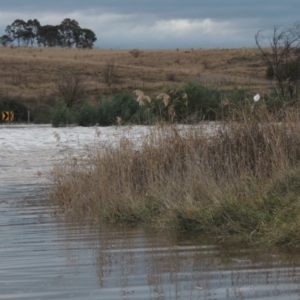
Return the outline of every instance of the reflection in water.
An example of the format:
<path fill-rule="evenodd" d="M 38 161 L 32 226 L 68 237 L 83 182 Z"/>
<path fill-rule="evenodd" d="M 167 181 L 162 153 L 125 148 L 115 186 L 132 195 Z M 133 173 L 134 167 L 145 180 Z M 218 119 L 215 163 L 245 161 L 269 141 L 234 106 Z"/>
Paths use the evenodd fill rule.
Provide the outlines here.
<path fill-rule="evenodd" d="M 153 232 L 141 229 L 101 226 L 97 231 L 93 230 L 95 239 L 85 241 L 89 249 L 92 249 L 102 299 L 255 299 L 296 299 L 300 291 L 299 262 L 299 254 L 286 254 L 278 252 L 274 249 L 239 249 L 210 244 L 207 240 L 199 237 L 183 235 L 179 236 L 171 232 Z M 63 233 L 72 236 L 81 235 L 80 230 L 67 230 Z"/>
<path fill-rule="evenodd" d="M 25 196 L 35 194 L 40 188 L 40 172 L 47 174 L 51 165 L 74 151 L 78 156 L 86 153 L 85 144 L 94 145 L 101 141 L 117 140 L 125 135 L 138 141 L 150 127 L 133 126 L 125 130 L 118 128 L 101 128 L 101 136 L 95 135 L 94 129 L 81 127 L 56 129 L 44 126 L 1 127 L 1 145 L 0 201 L 0 300 L 15 299 L 41 300 L 56 299 L 95 299 L 99 300 L 128 299 L 184 299 L 299 299 L 299 275 L 300 257 L 298 253 L 283 253 L 273 249 L 255 249 L 223 247 L 195 235 L 178 235 L 173 232 L 155 232 L 143 229 L 103 226 L 91 228 L 87 226 L 79 226 L 68 221 L 59 221 L 51 215 L 51 210 L 47 209 L 31 196 L 25 201 L 20 200 Z M 62 139 L 59 143 L 55 139 L 55 131 Z"/>
<path fill-rule="evenodd" d="M 300 263 L 298 253 L 280 252 L 275 249 L 254 249 L 227 247 L 213 244 L 208 240 L 198 236 L 163 231 L 159 232 L 138 228 L 115 227 L 106 225 L 92 227 L 80 226 L 52 217 L 50 211 L 36 202 L 2 201 L 0 205 L 0 299 L 154 299 L 299 299 L 300 289 L 299 267 Z"/>

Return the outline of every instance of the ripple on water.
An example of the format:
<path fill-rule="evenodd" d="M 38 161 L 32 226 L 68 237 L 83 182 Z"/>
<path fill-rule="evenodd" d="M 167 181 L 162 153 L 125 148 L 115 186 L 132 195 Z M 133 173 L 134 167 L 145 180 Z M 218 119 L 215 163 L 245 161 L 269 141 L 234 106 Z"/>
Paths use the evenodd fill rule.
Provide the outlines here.
<path fill-rule="evenodd" d="M 1 129 L 0 148 L 5 144 L 6 154 L 0 153 L 5 158 L 1 161 L 0 172 L 0 299 L 140 299 L 297 299 L 300 292 L 300 262 L 298 253 L 284 252 L 274 248 L 264 249 L 226 247 L 212 243 L 209 239 L 194 234 L 190 235 L 164 231 L 157 232 L 141 228 L 114 227 L 109 225 L 83 226 L 52 216 L 53 209 L 47 208 L 39 196 L 40 185 L 46 178 L 41 179 L 36 173 L 40 171 L 46 174 L 52 163 L 66 151 L 63 144 L 56 145 L 52 133 L 57 130 L 63 138 L 63 129 L 52 129 L 48 126 L 28 129 L 25 125 L 19 133 L 10 128 L 9 138 L 2 138 L 6 129 Z M 72 134 L 70 140 L 72 151 L 76 152 L 78 141 L 77 129 L 67 130 L 66 138 Z M 84 135 L 85 142 L 95 140 L 94 129 L 80 129 L 80 133 Z M 101 131 L 105 139 L 109 136 L 103 127 Z M 24 136 L 22 147 L 15 146 Z M 116 130 L 109 128 L 109 134 L 115 134 Z M 31 156 L 23 155 L 30 152 Z"/>
<path fill-rule="evenodd" d="M 274 299 L 295 299 L 300 291 L 300 281 L 299 254 L 279 252 L 275 249 L 266 249 L 228 248 L 212 244 L 206 239 L 190 235 L 183 235 L 173 232 L 154 232 L 148 229 L 116 227 L 106 225 L 96 226 L 80 226 L 52 216 L 53 210 L 46 207 L 38 200 L 13 200 L 0 201 L 0 259 L 1 263 L 0 274 L 0 299 L 176 299 Z"/>

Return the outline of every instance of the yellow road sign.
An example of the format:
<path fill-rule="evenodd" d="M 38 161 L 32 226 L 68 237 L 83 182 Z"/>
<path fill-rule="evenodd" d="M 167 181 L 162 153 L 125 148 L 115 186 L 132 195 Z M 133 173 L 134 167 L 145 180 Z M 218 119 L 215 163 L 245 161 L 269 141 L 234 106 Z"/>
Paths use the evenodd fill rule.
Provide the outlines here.
<path fill-rule="evenodd" d="M 13 121 L 14 119 L 14 112 L 12 111 L 3 111 L 2 114 L 2 120 L 5 121 Z"/>
<path fill-rule="evenodd" d="M 2 120 L 5 121 L 9 121 L 9 111 L 3 111 L 2 114 Z"/>

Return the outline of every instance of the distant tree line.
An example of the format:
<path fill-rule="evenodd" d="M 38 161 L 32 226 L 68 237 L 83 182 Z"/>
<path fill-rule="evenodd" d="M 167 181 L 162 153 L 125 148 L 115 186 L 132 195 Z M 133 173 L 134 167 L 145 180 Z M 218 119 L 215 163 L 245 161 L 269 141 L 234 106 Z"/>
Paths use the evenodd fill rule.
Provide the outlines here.
<path fill-rule="evenodd" d="M 90 29 L 80 27 L 78 21 L 66 18 L 58 25 L 41 25 L 37 19 L 29 19 L 27 22 L 21 19 L 17 19 L 10 25 L 6 25 L 5 34 L 0 37 L 0 45 L 5 47 L 15 43 L 19 46 L 32 46 L 36 45 L 46 47 L 59 47 L 70 48 L 74 47 L 79 48 L 93 48 L 94 43 L 97 39 L 95 33 Z"/>

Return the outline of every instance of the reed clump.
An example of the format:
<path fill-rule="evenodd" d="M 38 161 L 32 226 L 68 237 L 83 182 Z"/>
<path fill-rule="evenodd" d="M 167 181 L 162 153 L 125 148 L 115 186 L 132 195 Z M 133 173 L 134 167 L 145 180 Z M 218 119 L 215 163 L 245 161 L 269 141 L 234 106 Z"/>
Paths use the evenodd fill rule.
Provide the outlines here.
<path fill-rule="evenodd" d="M 165 125 L 153 127 L 152 131 L 137 145 L 129 139 L 122 139 L 117 146 L 104 145 L 82 160 L 70 159 L 53 171 L 53 182 L 49 198 L 72 216 L 112 222 L 134 222 L 148 224 L 161 228 L 172 227 L 179 229 L 211 234 L 225 241 L 240 240 L 256 243 L 300 245 L 300 129 L 297 112 L 286 112 L 284 120 L 279 122 L 269 113 L 263 110 L 255 115 L 251 114 L 246 115 L 242 112 L 238 122 L 214 123 L 206 123 L 190 126 Z"/>

